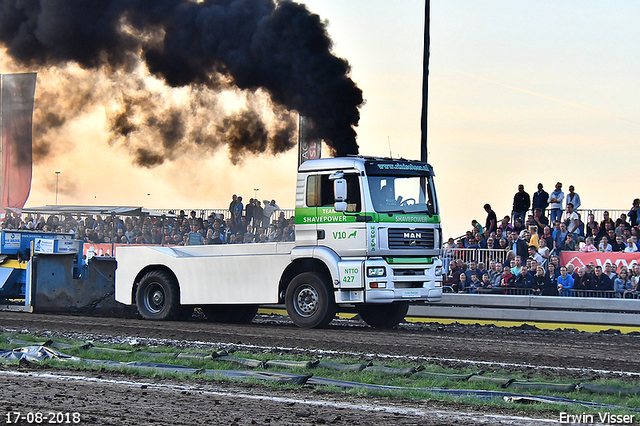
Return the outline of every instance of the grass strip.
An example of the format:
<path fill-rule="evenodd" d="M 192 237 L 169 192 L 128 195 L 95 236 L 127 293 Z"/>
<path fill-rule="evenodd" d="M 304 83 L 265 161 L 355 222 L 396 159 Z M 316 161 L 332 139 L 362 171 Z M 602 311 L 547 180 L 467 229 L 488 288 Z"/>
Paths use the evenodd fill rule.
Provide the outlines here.
<path fill-rule="evenodd" d="M 48 340 L 51 347 L 66 347 L 69 355 L 81 358 L 94 358 L 99 353 L 100 365 L 91 366 L 73 361 L 62 361 L 50 360 L 45 363 L 66 368 L 97 369 L 104 368 L 122 371 L 135 371 L 150 375 L 189 377 L 201 377 L 204 371 L 207 376 L 216 377 L 216 372 L 235 371 L 245 366 L 235 360 L 254 358 L 257 362 L 255 370 L 265 370 L 265 361 L 280 361 L 289 366 L 301 376 L 308 376 L 311 369 L 315 376 L 312 380 L 322 377 L 328 380 L 335 380 L 372 385 L 364 388 L 352 388 L 346 391 L 361 394 L 378 394 L 395 397 L 401 396 L 419 399 L 456 400 L 462 402 L 468 399 L 472 404 L 510 405 L 494 396 L 488 400 L 473 396 L 471 391 L 504 392 L 501 371 L 491 371 L 487 378 L 494 374 L 498 380 L 469 381 L 469 378 L 479 376 L 478 371 L 448 368 L 437 365 L 425 365 L 423 371 L 406 376 L 385 374 L 385 368 L 404 370 L 417 368 L 397 360 L 390 362 L 381 369 L 370 369 L 371 361 L 364 362 L 360 359 L 344 357 L 336 358 L 327 357 L 319 362 L 312 360 L 316 367 L 312 369 L 308 368 L 310 360 L 294 355 L 279 355 L 277 360 L 272 353 L 251 353 L 235 352 L 232 360 L 225 350 L 204 353 L 170 346 L 134 348 L 128 345 L 99 345 L 62 339 Z M 640 396 L 628 391 L 639 387 L 638 381 L 606 380 L 597 380 L 589 385 L 616 387 L 623 390 L 609 394 L 593 393 L 587 388 L 577 387 L 573 384 L 564 383 L 546 380 L 542 377 L 536 377 L 529 372 L 525 375 L 508 372 L 519 386 L 526 390 L 530 397 L 543 397 L 578 398 L 587 402 L 613 406 L 640 407 Z M 1 333 L 8 347 L 17 347 L 42 343 L 43 339 L 36 336 Z M 181 366 L 172 372 L 160 372 L 149 366 L 149 359 L 172 366 Z M 534 402 L 526 405 L 527 409 L 551 409 L 543 403 Z M 563 407 L 564 411 L 580 413 L 580 408 Z M 434 394 L 431 388 L 446 389 L 448 393 Z M 324 385 L 337 391 L 341 387 L 330 385 Z M 622 413 L 632 413 L 636 411 L 621 409 Z M 340 365 L 349 367 L 345 369 L 337 369 Z M 249 380 L 259 380 L 250 375 Z M 263 371 L 255 371 L 259 373 L 274 373 Z M 553 410 L 559 409 L 555 404 Z"/>

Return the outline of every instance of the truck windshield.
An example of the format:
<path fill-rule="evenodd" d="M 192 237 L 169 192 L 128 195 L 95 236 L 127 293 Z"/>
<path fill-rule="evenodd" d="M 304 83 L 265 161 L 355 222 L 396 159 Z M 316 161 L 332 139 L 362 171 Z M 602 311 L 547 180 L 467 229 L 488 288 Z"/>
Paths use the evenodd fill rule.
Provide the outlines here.
<path fill-rule="evenodd" d="M 431 177 L 423 176 L 368 176 L 368 184 L 373 204 L 376 211 L 382 213 L 422 213 L 430 215 L 437 214 L 437 206 L 435 202 L 435 191 Z"/>

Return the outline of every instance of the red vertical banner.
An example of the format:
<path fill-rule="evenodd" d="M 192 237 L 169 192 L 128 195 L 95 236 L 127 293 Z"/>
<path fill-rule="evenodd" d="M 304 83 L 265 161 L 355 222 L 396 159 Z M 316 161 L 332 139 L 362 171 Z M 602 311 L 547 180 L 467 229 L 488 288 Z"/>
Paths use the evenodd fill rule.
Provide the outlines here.
<path fill-rule="evenodd" d="M 22 74 L 6 74 L 1 76 L 1 93 L 0 104 L 2 121 L 1 126 L 1 161 L 0 194 L 1 212 L 4 216 L 6 208 L 23 208 L 30 193 L 32 174 L 32 127 L 36 77 L 37 73 L 26 73 Z"/>

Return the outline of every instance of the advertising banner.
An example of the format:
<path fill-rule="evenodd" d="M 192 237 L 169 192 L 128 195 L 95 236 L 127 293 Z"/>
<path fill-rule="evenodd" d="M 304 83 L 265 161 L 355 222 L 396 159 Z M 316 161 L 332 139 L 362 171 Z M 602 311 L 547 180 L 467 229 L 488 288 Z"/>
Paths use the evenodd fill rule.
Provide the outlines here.
<path fill-rule="evenodd" d="M 48 239 L 38 238 L 34 240 L 34 252 L 40 254 L 51 254 L 55 253 L 55 239 Z"/>
<path fill-rule="evenodd" d="M 93 243 L 85 242 L 83 246 L 83 255 L 89 258 L 96 256 L 112 256 L 112 243 Z M 117 248 L 124 246 L 130 246 L 132 245 L 122 244 L 118 243 L 113 246 L 114 253 L 117 254 Z M 146 244 L 144 246 L 160 247 L 160 245 Z M 165 245 L 165 247 L 170 247 L 169 245 Z M 78 251 L 76 248 L 76 252 Z"/>
<path fill-rule="evenodd" d="M 640 263 L 640 253 L 608 252 L 561 252 L 560 263 L 562 265 L 572 264 L 576 268 L 582 267 L 592 262 L 597 266 L 602 266 L 606 263 L 616 264 L 619 268 L 622 265 L 629 267 L 636 263 Z"/>
<path fill-rule="evenodd" d="M 5 209 L 10 207 L 23 208 L 29 195 L 32 175 L 32 127 L 36 77 L 36 73 L 26 73 L 24 74 L 7 74 L 0 76 L 0 110 L 2 119 L 0 132 L 2 153 L 0 183 L 0 195 L 1 213 L 4 217 Z"/>
<path fill-rule="evenodd" d="M 318 139 L 314 139 L 310 137 L 313 126 L 311 121 L 300 115 L 299 120 L 299 142 L 298 146 L 299 156 L 299 160 L 298 167 L 304 162 L 311 159 L 321 159 L 321 154 L 322 142 Z"/>

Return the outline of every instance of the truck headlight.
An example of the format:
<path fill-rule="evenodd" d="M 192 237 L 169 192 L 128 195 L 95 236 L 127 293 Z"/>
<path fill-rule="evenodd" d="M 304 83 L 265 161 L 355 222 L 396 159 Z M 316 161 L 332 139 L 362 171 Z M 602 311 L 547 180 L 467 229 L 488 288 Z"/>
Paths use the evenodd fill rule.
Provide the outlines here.
<path fill-rule="evenodd" d="M 386 275 L 386 271 L 385 267 L 376 267 L 370 266 L 372 267 L 367 267 L 367 277 L 383 277 Z"/>
<path fill-rule="evenodd" d="M 435 275 L 437 276 L 441 276 L 442 274 L 442 266 L 436 266 L 435 271 Z"/>

